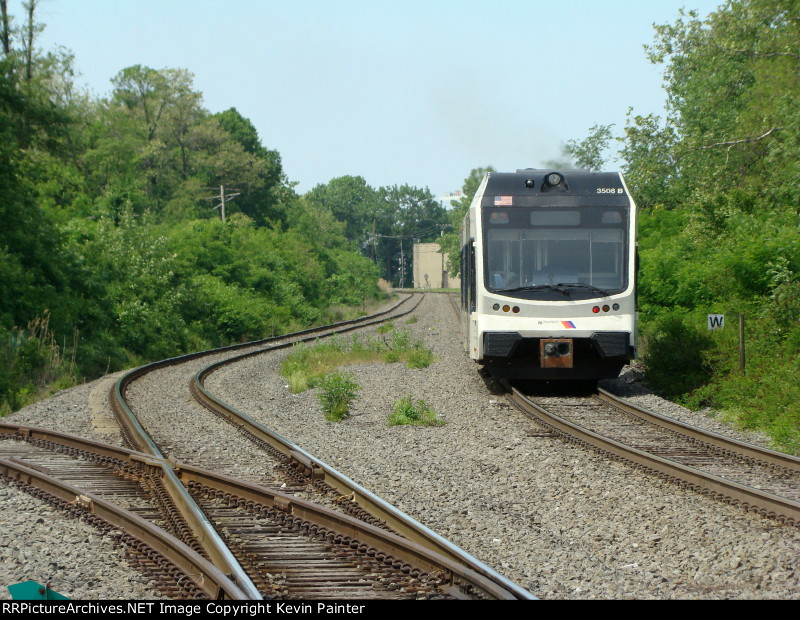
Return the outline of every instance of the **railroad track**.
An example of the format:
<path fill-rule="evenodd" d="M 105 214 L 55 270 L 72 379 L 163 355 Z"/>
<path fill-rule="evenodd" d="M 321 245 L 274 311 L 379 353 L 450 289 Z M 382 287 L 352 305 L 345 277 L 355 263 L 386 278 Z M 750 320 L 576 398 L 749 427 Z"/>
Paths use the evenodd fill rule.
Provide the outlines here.
<path fill-rule="evenodd" d="M 170 506 L 158 484 L 167 469 L 172 469 L 215 527 L 236 561 L 246 569 L 248 580 L 256 585 L 258 598 L 311 599 L 506 599 L 518 597 L 465 566 L 396 535 L 343 514 L 280 492 L 205 470 L 156 459 L 145 454 L 57 432 L 17 425 L 0 424 L 0 477 L 101 529 L 127 547 L 131 564 L 153 576 L 162 592 L 173 598 L 251 598 L 236 574 L 230 578 L 208 560 L 205 545 L 195 550 L 182 542 L 186 527 Z"/>
<path fill-rule="evenodd" d="M 724 502 L 792 526 L 800 526 L 800 459 L 795 457 L 724 437 L 639 408 L 601 389 L 592 395 L 561 397 L 527 396 L 513 387 L 510 398 L 517 407 L 551 432 L 573 441 L 601 451 L 615 459 L 625 461 L 645 470 Z"/>
<path fill-rule="evenodd" d="M 402 512 L 384 501 L 312 455 L 208 391 L 204 385 L 207 378 L 214 372 L 228 365 L 262 352 L 250 352 L 214 363 L 200 370 L 190 382 L 190 388 L 194 396 L 203 406 L 228 422 L 250 441 L 263 449 L 279 463 L 278 467 L 289 475 L 295 483 L 312 488 L 320 494 L 329 498 L 340 498 L 337 507 L 351 515 L 368 523 L 391 532 L 397 533 L 456 562 L 463 564 L 504 588 L 508 588 L 522 598 L 529 596 L 526 592 L 484 564 Z M 291 344 L 282 344 L 269 349 L 274 350 L 287 347 Z"/>
<path fill-rule="evenodd" d="M 0 478 L 67 513 L 84 520 L 124 546 L 128 560 L 137 569 L 152 577 L 158 589 L 170 598 L 214 598 L 245 599 L 245 594 L 228 577 L 208 560 L 201 547 L 191 548 L 166 530 L 175 532 L 185 526 L 177 514 L 171 510 L 161 483 L 163 464 L 141 453 L 49 430 L 10 424 L 0 424 Z"/>
<path fill-rule="evenodd" d="M 266 451 L 279 477 L 269 480 L 272 486 L 299 493 L 310 490 L 338 510 L 332 511 L 261 485 L 226 477 L 226 484 L 208 482 L 215 476 L 208 472 L 196 479 L 198 468 L 173 462 L 184 455 L 171 453 L 173 467 L 164 467 L 161 481 L 182 526 L 177 533 L 188 547 L 202 543 L 202 551 L 248 598 L 321 596 L 330 589 L 324 583 L 342 583 L 342 589 L 332 591 L 332 597 L 367 596 L 429 598 L 532 598 L 531 595 L 445 540 L 294 445 L 228 407 L 222 407 L 203 389 L 200 375 L 249 356 L 275 351 L 302 342 L 367 326 L 410 313 L 423 298 L 410 296 L 386 312 L 356 320 L 247 344 L 166 360 L 137 369 L 123 376 L 111 390 L 110 401 L 127 444 L 161 463 L 167 456 L 158 444 L 170 442 L 169 438 L 153 439 L 126 397 L 136 382 L 158 371 L 210 356 L 225 356 L 193 377 L 192 391 L 205 407 L 235 426 L 253 444 Z M 314 560 L 302 555 L 314 547 L 321 553 L 320 540 L 300 544 L 281 542 L 277 532 L 288 527 L 302 529 L 305 536 L 323 537 L 324 545 L 336 547 L 331 553 L 346 556 L 338 574 L 325 577 L 322 567 L 331 565 L 332 556 Z M 274 562 L 277 551 L 263 541 L 275 538 L 277 548 L 300 549 L 297 561 L 314 565 L 306 571 L 295 571 Z M 269 523 L 259 523 L 260 518 L 274 519 Z M 319 517 L 326 510 L 335 516 Z M 334 528 L 325 519 L 335 520 Z M 299 515 L 314 515 L 313 520 Z"/>

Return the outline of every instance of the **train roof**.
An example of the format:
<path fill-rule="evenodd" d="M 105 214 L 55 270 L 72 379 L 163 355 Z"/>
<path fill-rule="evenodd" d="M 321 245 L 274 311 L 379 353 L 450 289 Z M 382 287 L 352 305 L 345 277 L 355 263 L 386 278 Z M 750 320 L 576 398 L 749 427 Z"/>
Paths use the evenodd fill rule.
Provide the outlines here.
<path fill-rule="evenodd" d="M 528 195 L 532 193 L 567 192 L 573 194 L 587 194 L 596 195 L 597 189 L 616 188 L 623 188 L 619 172 L 593 172 L 581 170 L 526 169 L 511 173 L 490 173 L 486 189 L 487 194 L 491 193 L 501 195 Z M 551 174 L 559 174 L 564 181 L 564 187 L 548 187 L 545 178 Z"/>
<path fill-rule="evenodd" d="M 517 206 L 580 206 L 586 204 L 588 195 L 592 197 L 592 203 L 598 206 L 629 206 L 630 202 L 621 175 L 617 172 L 595 172 L 579 170 L 525 169 L 512 173 L 487 173 L 487 182 L 483 195 L 482 206 L 512 205 Z"/>

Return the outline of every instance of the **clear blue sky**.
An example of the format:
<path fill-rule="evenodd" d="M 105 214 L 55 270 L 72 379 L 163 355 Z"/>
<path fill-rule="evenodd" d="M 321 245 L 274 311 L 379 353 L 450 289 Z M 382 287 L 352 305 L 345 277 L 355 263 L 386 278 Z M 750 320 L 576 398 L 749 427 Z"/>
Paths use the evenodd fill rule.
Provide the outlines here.
<path fill-rule="evenodd" d="M 472 168 L 490 164 L 505 172 L 559 158 L 564 141 L 583 138 L 594 123 L 624 125 L 628 107 L 641 114 L 663 112 L 662 68 L 649 64 L 642 46 L 653 41 L 653 23 L 674 22 L 679 8 L 696 9 L 704 16 L 721 4 L 721 0 L 391 0 L 283 0 L 40 0 L 39 19 L 47 26 L 39 41 L 44 50 L 60 44 L 74 53 L 79 82 L 99 97 L 110 93 L 110 79 L 124 67 L 140 64 L 155 68 L 184 68 L 192 72 L 207 109 L 215 113 L 233 107 L 254 123 L 265 146 L 280 151 L 286 173 L 302 193 L 341 174 L 361 175 L 373 186 L 404 184 L 430 188 L 436 194 L 458 190 Z M 18 24 L 24 20 L 20 0 L 9 0 Z"/>

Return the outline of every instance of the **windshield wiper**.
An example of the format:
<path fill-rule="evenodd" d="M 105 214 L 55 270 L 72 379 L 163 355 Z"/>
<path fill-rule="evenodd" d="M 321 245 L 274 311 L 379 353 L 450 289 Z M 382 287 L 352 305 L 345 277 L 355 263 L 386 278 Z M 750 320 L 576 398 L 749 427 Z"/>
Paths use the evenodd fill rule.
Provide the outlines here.
<path fill-rule="evenodd" d="M 587 288 L 592 290 L 604 296 L 610 296 L 612 293 L 603 289 L 594 286 L 589 284 L 581 283 L 558 283 L 557 286 L 562 287 L 574 287 Z"/>
<path fill-rule="evenodd" d="M 558 288 L 562 285 L 540 284 L 538 285 L 532 285 L 503 289 L 496 289 L 491 292 L 498 293 L 506 293 L 524 291 L 541 290 L 545 289 L 554 290 L 565 296 L 569 296 L 569 293 L 561 288 Z"/>

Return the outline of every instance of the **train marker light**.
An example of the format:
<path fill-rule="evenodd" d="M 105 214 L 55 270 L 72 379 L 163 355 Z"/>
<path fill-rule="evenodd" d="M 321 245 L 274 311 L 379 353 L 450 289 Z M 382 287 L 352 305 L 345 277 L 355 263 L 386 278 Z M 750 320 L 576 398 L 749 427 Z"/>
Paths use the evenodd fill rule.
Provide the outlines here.
<path fill-rule="evenodd" d="M 592 312 L 596 314 L 600 312 L 600 308 L 599 306 L 595 306 L 592 308 Z"/>
<path fill-rule="evenodd" d="M 611 308 L 607 305 L 604 305 L 602 308 L 603 312 L 608 312 L 610 309 Z"/>
<path fill-rule="evenodd" d="M 493 310 L 498 311 L 500 309 L 500 305 L 497 303 L 496 303 L 492 306 Z"/>
<path fill-rule="evenodd" d="M 620 309 L 620 305 L 618 303 L 614 303 L 612 307 L 612 308 L 614 311 L 618 311 Z"/>
<path fill-rule="evenodd" d="M 518 306 L 514 306 L 512 309 L 513 314 L 514 313 L 518 313 L 520 312 L 520 308 Z"/>
<path fill-rule="evenodd" d="M 502 309 L 503 309 L 503 312 L 509 312 L 510 308 L 510 306 L 506 305 L 504 305 Z"/>

